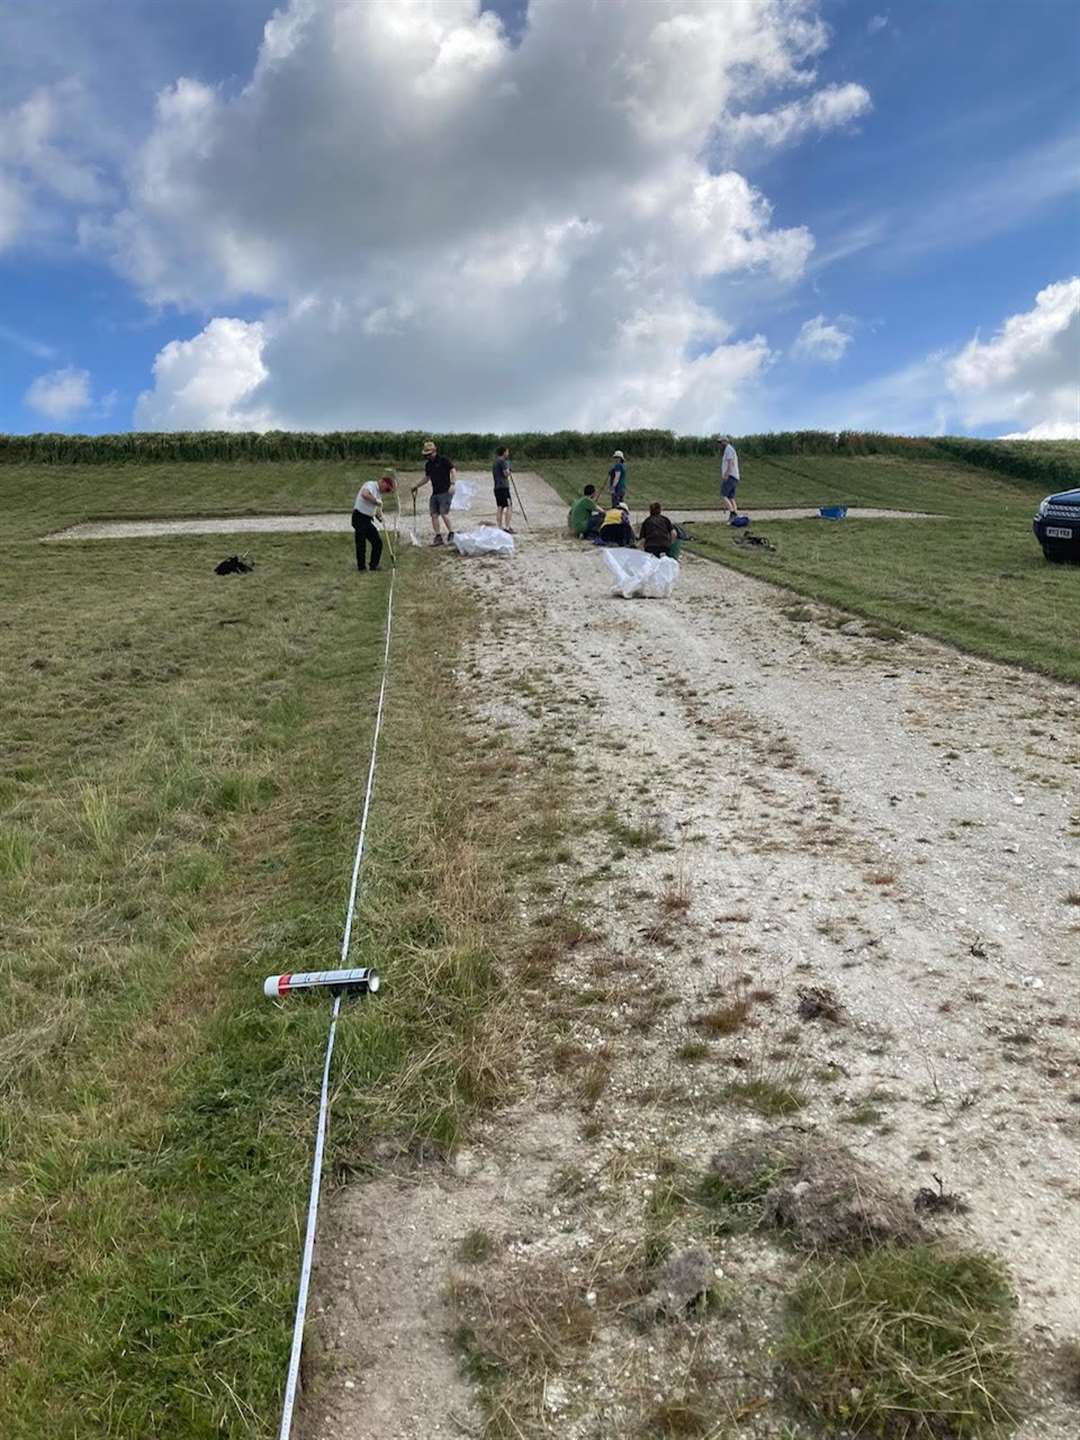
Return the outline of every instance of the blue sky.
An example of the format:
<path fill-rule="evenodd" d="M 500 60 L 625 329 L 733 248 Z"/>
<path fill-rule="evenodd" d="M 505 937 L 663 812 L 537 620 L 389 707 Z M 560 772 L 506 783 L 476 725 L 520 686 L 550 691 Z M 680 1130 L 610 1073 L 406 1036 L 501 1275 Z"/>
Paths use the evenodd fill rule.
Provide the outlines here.
<path fill-rule="evenodd" d="M 1077 434 L 1080 113 L 1075 99 L 1080 13 L 1070 0 L 758 1 L 729 9 L 721 0 L 538 0 L 480 6 L 473 0 L 407 0 L 358 12 L 344 0 L 290 0 L 260 61 L 271 3 L 247 0 L 44 0 L 0 19 L 0 430 L 429 424 L 449 428 L 662 423 L 680 430 L 821 426 L 977 433 Z"/>

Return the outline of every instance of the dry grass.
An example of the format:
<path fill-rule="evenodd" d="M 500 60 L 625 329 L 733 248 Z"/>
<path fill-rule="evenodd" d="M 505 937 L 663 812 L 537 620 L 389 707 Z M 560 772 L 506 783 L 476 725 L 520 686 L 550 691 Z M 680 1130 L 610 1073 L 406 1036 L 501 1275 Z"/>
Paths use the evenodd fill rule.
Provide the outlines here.
<path fill-rule="evenodd" d="M 749 1020 L 753 1008 L 749 998 L 739 998 L 725 1005 L 703 1013 L 693 1018 L 690 1023 L 707 1034 L 715 1036 L 730 1036 L 742 1030 Z"/>
<path fill-rule="evenodd" d="M 669 881 L 660 895 L 660 903 L 664 910 L 671 913 L 684 913 L 689 910 L 692 898 L 692 883 L 686 870 L 681 868 L 674 879 Z"/>
<path fill-rule="evenodd" d="M 596 1329 L 597 1312 L 584 1301 L 580 1281 L 570 1278 L 557 1262 L 547 1262 L 485 1284 L 458 1282 L 451 1286 L 451 1300 L 460 1319 L 454 1337 L 465 1371 L 480 1390 L 486 1409 L 485 1440 L 515 1440 L 543 1418 L 543 1396 L 547 1377 L 578 1364 Z"/>

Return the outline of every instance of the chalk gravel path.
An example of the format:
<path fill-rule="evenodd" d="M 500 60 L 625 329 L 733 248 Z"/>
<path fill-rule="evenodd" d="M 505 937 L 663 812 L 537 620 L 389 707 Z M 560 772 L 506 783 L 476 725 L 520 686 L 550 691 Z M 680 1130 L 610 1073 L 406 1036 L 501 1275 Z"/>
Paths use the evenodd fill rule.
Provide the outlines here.
<path fill-rule="evenodd" d="M 78 540 L 152 538 L 195 535 L 248 535 L 294 533 L 349 533 L 351 526 L 347 511 L 324 513 L 163 518 L 87 521 L 42 537 L 50 543 Z M 528 473 L 515 477 L 532 524 L 538 528 L 562 527 L 568 507 L 540 477 Z M 463 470 L 459 478 L 475 483 L 478 489 L 469 510 L 454 511 L 455 523 L 461 530 L 496 520 L 489 474 Z M 430 537 L 425 492 L 421 492 L 414 522 L 408 488 L 419 476 L 401 475 L 403 511 L 398 516 L 389 508 L 387 519 L 391 530 L 413 531 L 426 542 Z M 889 520 L 942 518 L 922 512 L 853 507 L 848 510 L 849 518 L 873 518 Z M 818 513 L 807 506 L 752 510 L 753 519 L 769 521 L 812 518 Z M 722 521 L 722 510 L 672 510 L 672 518 L 706 523 Z M 518 529 L 528 531 L 522 519 L 516 516 Z M 635 522 L 645 513 L 633 510 Z"/>
<path fill-rule="evenodd" d="M 716 1059 L 691 1067 L 676 1058 L 696 1016 L 741 972 L 765 993 L 748 1046 L 796 1033 L 808 1104 L 797 1123 L 844 1141 L 905 1195 L 939 1175 L 971 1205 L 944 1233 L 1005 1256 L 1020 1296 L 1019 1326 L 1037 1371 L 1060 1341 L 1080 1335 L 1080 910 L 1068 897 L 1080 893 L 1080 697 L 1076 690 L 913 637 L 890 645 L 850 627 L 788 619 L 789 597 L 748 577 L 691 557 L 670 601 L 612 599 L 601 554 L 558 535 L 566 507 L 539 479 L 517 476 L 532 523 L 513 559 L 430 558 L 455 567 L 493 622 L 474 642 L 470 683 L 481 727 L 505 726 L 540 764 L 538 714 L 577 740 L 576 769 L 585 821 L 614 802 L 628 824 L 652 816 L 674 851 L 632 851 L 614 865 L 616 883 L 574 888 L 614 843 L 583 825 L 556 879 L 568 899 L 586 897 L 607 949 L 628 967 L 607 1005 L 573 1011 L 573 1039 L 611 1064 L 611 1080 L 587 1127 L 543 1054 L 528 1061 L 523 1093 L 508 1113 L 478 1126 L 475 1147 L 448 1169 L 427 1166 L 350 1187 L 338 1199 L 320 1267 L 323 1320 L 333 1363 L 306 1410 L 306 1440 L 402 1440 L 479 1433 L 476 1408 L 446 1336 L 453 1323 L 445 1298 L 461 1236 L 476 1225 L 499 1237 L 506 1272 L 543 1257 L 575 1262 L 601 1239 L 635 1227 L 661 1150 L 701 1169 L 719 1146 L 765 1123 L 751 1110 L 714 1102 Z M 661 1385 L 654 1345 L 622 1328 L 544 1401 L 547 1433 L 584 1440 L 638 1433 L 615 1375 Z M 1018 1433 L 1026 1440 L 1072 1440 L 1077 1415 L 1046 1380 Z M 676 948 L 645 933 L 659 893 L 677 875 L 691 899 Z M 762 1246 L 741 1236 L 722 1244 L 725 1283 L 760 1291 Z M 799 1022 L 795 998 L 800 985 L 830 986 L 847 1012 L 844 1025 Z M 569 994 L 597 986 L 597 955 L 584 946 L 568 955 L 557 976 Z M 580 1196 L 551 1188 L 568 1166 L 587 1177 Z M 764 1408 L 739 1433 L 786 1434 Z"/>

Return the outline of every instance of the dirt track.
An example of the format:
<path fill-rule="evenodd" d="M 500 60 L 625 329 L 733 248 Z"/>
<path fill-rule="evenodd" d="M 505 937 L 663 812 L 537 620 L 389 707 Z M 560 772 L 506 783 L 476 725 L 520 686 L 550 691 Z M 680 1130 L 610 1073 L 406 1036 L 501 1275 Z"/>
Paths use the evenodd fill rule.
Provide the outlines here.
<path fill-rule="evenodd" d="M 401 1440 L 471 1432 L 476 1413 L 446 1345 L 444 1291 L 457 1239 L 474 1224 L 514 1238 L 504 1264 L 573 1257 L 631 1224 L 661 1149 L 700 1166 L 721 1143 L 765 1123 L 750 1110 L 715 1104 L 708 1069 L 675 1058 L 707 996 L 738 973 L 766 994 L 745 1045 L 792 1044 L 807 1101 L 799 1123 L 841 1138 L 906 1194 L 939 1173 L 972 1207 L 947 1232 L 1006 1257 L 1020 1294 L 1020 1325 L 1034 1353 L 1080 1330 L 1080 912 L 1066 897 L 1080 892 L 1080 697 L 1075 690 L 919 640 L 881 643 L 862 629 L 786 619 L 791 597 L 721 567 L 691 558 L 670 601 L 612 600 L 599 554 L 542 528 L 561 525 L 565 507 L 538 479 L 517 477 L 534 527 L 512 561 L 439 559 L 502 611 L 501 640 L 477 637 L 486 713 L 512 728 L 525 752 L 540 722 L 516 683 L 526 676 L 577 743 L 584 816 L 614 802 L 624 820 L 659 819 L 667 849 L 631 851 L 612 865 L 617 882 L 582 891 L 574 886 L 612 839 L 584 835 L 557 878 L 568 899 L 587 898 L 608 952 L 624 958 L 630 976 L 575 1018 L 575 1040 L 610 1059 L 610 1078 L 589 1136 L 572 1115 L 567 1084 L 538 1057 L 523 1100 L 484 1129 L 456 1172 L 420 1171 L 356 1187 L 336 1207 L 336 1247 L 323 1289 L 344 1366 L 308 1411 L 307 1440 Z M 631 1434 L 625 1400 L 607 1384 L 611 1355 L 600 1344 L 594 1364 L 567 1378 L 546 1413 L 553 1433 L 583 1439 Z M 647 900 L 678 878 L 691 900 L 676 939 L 642 937 Z M 842 1026 L 799 1022 L 795 994 L 805 984 L 831 987 L 846 1011 Z M 1075 1418 L 1047 1399 L 1019 1434 L 1064 1440 L 1076 1434 Z M 732 1283 L 758 1284 L 765 1263 L 756 1247 L 736 1240 L 721 1259 Z M 558 976 L 573 991 L 597 985 L 597 957 L 582 950 Z M 551 1174 L 570 1164 L 591 1179 L 577 1199 L 552 1203 Z M 620 1336 L 615 1349 L 648 1388 L 650 1355 Z M 344 1388 L 352 1345 L 365 1349 L 364 1377 Z M 395 1224 L 366 1239 L 363 1216 L 392 1212 Z M 763 1411 L 746 1434 L 776 1434 Z M 411 1362 L 393 1347 L 407 1323 Z"/>

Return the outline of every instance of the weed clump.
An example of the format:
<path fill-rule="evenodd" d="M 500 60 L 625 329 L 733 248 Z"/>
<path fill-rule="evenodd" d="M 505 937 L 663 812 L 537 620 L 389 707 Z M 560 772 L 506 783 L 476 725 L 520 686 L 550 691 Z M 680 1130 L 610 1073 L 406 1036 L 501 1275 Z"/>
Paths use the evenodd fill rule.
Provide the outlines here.
<path fill-rule="evenodd" d="M 1016 1384 L 1017 1358 L 1012 1332 L 1013 1298 L 1004 1268 L 997 1259 L 983 1254 L 948 1255 L 924 1244 L 907 1248 L 885 1247 L 857 1258 L 809 1270 L 792 1296 L 781 1354 L 794 1394 L 821 1422 L 848 1432 L 900 1440 L 945 1436 L 968 1440 L 993 1434 L 1009 1417 Z"/>

